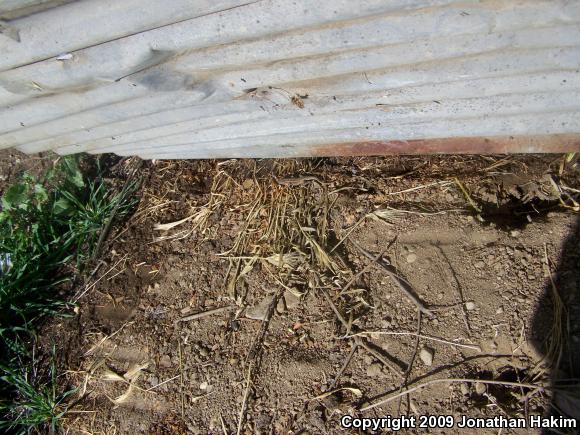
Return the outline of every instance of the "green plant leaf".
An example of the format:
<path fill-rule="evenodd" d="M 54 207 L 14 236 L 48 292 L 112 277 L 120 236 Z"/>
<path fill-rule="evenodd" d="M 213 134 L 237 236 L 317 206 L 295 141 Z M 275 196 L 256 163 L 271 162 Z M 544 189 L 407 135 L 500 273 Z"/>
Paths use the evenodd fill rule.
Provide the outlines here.
<path fill-rule="evenodd" d="M 28 201 L 27 189 L 26 185 L 22 184 L 16 184 L 8 188 L 8 189 L 2 198 L 2 205 L 3 209 L 8 210 L 19 208 L 27 208 L 23 207 Z"/>
<path fill-rule="evenodd" d="M 73 208 L 70 202 L 70 201 L 65 198 L 60 198 L 54 203 L 53 208 L 53 212 L 58 216 L 66 216 L 71 214 L 73 210 Z"/>
<path fill-rule="evenodd" d="M 83 174 L 79 166 L 78 160 L 76 156 L 72 156 L 63 158 L 63 166 L 65 171 L 66 179 L 75 186 L 79 188 L 85 187 L 85 184 Z"/>
<path fill-rule="evenodd" d="M 36 200 L 41 203 L 42 203 L 46 202 L 49 198 L 48 194 L 45 188 L 40 184 L 35 184 L 34 189 Z"/>

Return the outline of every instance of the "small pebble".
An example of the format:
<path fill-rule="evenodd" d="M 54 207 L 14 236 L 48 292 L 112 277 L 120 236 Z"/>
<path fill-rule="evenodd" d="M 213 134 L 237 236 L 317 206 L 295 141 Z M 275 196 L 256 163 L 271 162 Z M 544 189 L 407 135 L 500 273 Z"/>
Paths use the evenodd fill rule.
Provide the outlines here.
<path fill-rule="evenodd" d="M 511 230 L 509 234 L 511 237 L 515 238 L 519 237 L 520 233 L 520 231 L 516 230 Z"/>
<path fill-rule="evenodd" d="M 465 303 L 465 307 L 468 311 L 472 311 L 475 310 L 476 306 L 477 305 L 473 302 L 470 301 Z"/>
<path fill-rule="evenodd" d="M 255 320 L 262 320 L 262 321 L 266 320 L 269 307 L 272 299 L 270 298 L 265 298 L 257 305 L 247 308 L 245 314 L 246 317 Z"/>
<path fill-rule="evenodd" d="M 478 382 L 476 383 L 475 384 L 475 390 L 478 395 L 482 395 L 486 392 L 487 388 L 486 389 L 486 384 Z"/>
<path fill-rule="evenodd" d="M 199 389 L 203 390 L 207 390 L 208 388 L 208 382 L 203 382 L 199 385 Z"/>
<path fill-rule="evenodd" d="M 367 376 L 372 377 L 378 377 L 382 375 L 382 368 L 380 364 L 378 363 L 374 363 L 370 365 L 369 365 L 366 370 Z"/>
<path fill-rule="evenodd" d="M 171 364 L 171 359 L 169 355 L 163 355 L 161 358 L 159 363 L 161 367 L 171 367 L 172 363 Z"/>
<path fill-rule="evenodd" d="M 468 396 L 469 394 L 469 387 L 467 383 L 461 383 L 460 385 L 460 389 L 463 396 Z"/>
<path fill-rule="evenodd" d="M 434 354 L 434 350 L 428 347 L 423 347 L 420 351 L 420 355 L 419 353 L 420 358 L 425 365 L 430 366 L 432 365 L 433 361 Z"/>
<path fill-rule="evenodd" d="M 382 322 L 381 324 L 383 328 L 387 328 L 391 327 L 393 323 L 392 318 L 388 317 L 386 317 Z"/>
<path fill-rule="evenodd" d="M 233 320 L 230 324 L 230 329 L 234 332 L 236 332 L 240 330 L 241 329 L 241 325 L 239 320 Z"/>
<path fill-rule="evenodd" d="M 413 253 L 407 255 L 406 259 L 407 263 L 414 263 L 417 259 L 417 255 Z"/>

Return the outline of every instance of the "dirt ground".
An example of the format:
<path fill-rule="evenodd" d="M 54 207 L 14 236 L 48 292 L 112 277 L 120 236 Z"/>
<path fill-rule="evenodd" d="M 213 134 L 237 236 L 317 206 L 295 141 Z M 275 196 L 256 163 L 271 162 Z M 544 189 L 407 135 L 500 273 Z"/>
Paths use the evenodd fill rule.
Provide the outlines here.
<path fill-rule="evenodd" d="M 341 432 L 340 417 L 346 414 L 369 417 L 390 415 L 519 416 L 549 413 L 551 400 L 564 412 L 577 412 L 578 402 L 537 388 L 480 383 L 475 380 L 550 385 L 573 376 L 578 364 L 573 355 L 578 346 L 577 303 L 578 236 L 576 232 L 579 167 L 561 155 L 535 156 L 463 156 L 239 161 L 145 161 L 140 205 L 133 216 L 114 231 L 94 274 L 86 282 L 73 317 L 51 322 L 44 334 L 58 346 L 62 366 L 68 370 L 62 382 L 78 388 L 76 409 L 63 423 L 68 433 L 209 433 L 308 434 Z M 422 430 L 426 433 L 498 433 L 498 429 L 462 430 L 455 428 Z M 437 379 L 444 380 L 404 394 L 409 389 Z M 531 433 L 521 429 L 500 433 Z"/>

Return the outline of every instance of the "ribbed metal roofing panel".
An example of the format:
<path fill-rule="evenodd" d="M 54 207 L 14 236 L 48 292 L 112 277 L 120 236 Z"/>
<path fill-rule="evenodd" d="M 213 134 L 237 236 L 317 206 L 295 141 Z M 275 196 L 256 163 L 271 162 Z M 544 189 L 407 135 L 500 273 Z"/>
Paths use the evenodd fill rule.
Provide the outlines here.
<path fill-rule="evenodd" d="M 28 153 L 52 149 L 63 154 L 78 152 L 108 152 L 154 158 L 266 157 L 438 152 L 549 152 L 580 151 L 580 1 L 554 0 L 357 0 L 257 0 L 177 0 L 169 2 L 146 0 L 87 0 L 72 2 L 28 0 L 20 3 L 7 0 L 0 8 L 0 46 L 0 148 L 15 147 Z"/>

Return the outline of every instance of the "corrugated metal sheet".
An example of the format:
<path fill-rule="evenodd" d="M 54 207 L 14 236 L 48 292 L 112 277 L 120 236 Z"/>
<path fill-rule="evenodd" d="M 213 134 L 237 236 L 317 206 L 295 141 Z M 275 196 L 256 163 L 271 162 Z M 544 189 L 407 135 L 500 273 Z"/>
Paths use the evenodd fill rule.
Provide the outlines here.
<path fill-rule="evenodd" d="M 261 157 L 453 152 L 547 152 L 580 151 L 580 1 L 562 0 L 323 0 L 85 0 L 81 1 L 9 0 L 0 3 L 0 120 L 0 148 L 15 147 L 28 153 L 52 149 L 63 154 L 84 151 L 94 153 L 109 152 L 155 158 Z"/>

